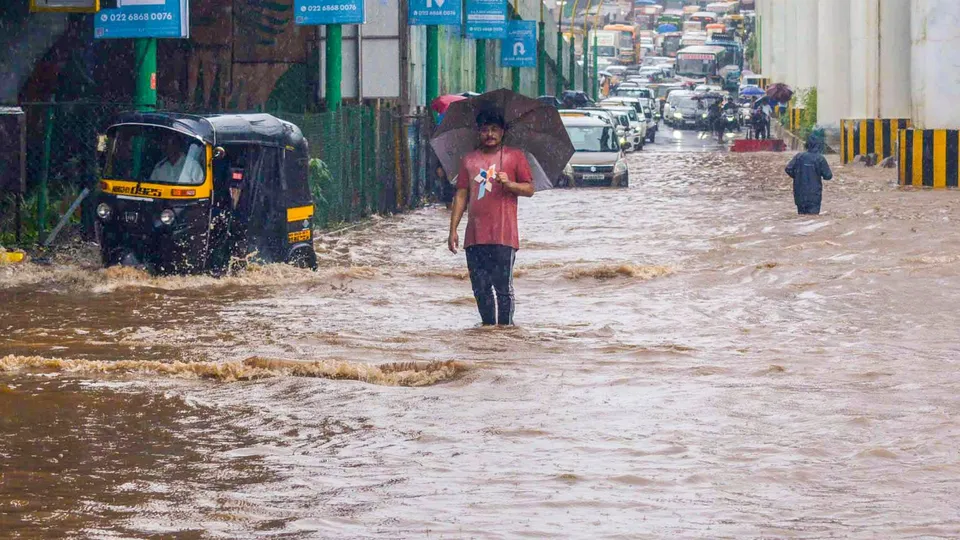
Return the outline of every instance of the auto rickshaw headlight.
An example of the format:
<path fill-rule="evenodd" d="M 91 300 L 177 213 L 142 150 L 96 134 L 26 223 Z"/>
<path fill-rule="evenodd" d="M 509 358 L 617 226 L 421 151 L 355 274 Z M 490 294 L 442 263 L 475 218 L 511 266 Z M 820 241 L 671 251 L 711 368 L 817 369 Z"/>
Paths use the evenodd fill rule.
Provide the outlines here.
<path fill-rule="evenodd" d="M 167 225 L 171 225 L 175 220 L 175 212 L 171 209 L 164 209 L 160 214 L 160 220 L 162 224 Z"/>
<path fill-rule="evenodd" d="M 112 214 L 112 210 L 109 205 L 105 203 L 101 203 L 96 207 L 96 212 L 99 218 L 103 220 L 108 220 Z"/>

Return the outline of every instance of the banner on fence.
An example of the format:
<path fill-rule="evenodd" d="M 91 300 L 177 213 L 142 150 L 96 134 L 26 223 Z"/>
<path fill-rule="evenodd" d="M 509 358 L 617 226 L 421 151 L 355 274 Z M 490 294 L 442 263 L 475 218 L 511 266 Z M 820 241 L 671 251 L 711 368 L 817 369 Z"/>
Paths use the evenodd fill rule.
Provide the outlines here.
<path fill-rule="evenodd" d="M 365 24 L 364 0 L 294 0 L 295 24 L 302 25 L 358 24 Z"/>
<path fill-rule="evenodd" d="M 462 21 L 462 11 L 461 6 L 462 0 L 410 0 L 408 10 L 408 24 L 412 26 L 415 25 L 431 25 L 460 26 Z"/>
<path fill-rule="evenodd" d="M 507 28 L 507 37 L 501 43 L 501 67 L 537 67 L 537 23 L 533 21 L 514 20 L 509 22 Z"/>
<path fill-rule="evenodd" d="M 507 37 L 507 5 L 506 0 L 466 0 L 466 34 L 469 39 L 503 39 Z"/>
<path fill-rule="evenodd" d="M 94 17 L 95 38 L 105 39 L 114 38 L 189 38 L 189 0 L 122 0 L 116 9 L 101 9 Z"/>

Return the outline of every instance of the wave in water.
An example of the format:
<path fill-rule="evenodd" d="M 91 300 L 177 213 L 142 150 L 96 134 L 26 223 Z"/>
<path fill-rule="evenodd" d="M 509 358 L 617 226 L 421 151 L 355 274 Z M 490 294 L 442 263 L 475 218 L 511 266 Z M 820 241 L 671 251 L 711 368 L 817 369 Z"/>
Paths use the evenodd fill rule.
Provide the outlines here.
<path fill-rule="evenodd" d="M 0 359 L 0 373 L 7 373 L 29 371 L 85 375 L 111 375 L 147 374 L 179 378 L 208 379 L 226 382 L 282 377 L 311 377 L 341 380 L 352 380 L 384 386 L 427 386 L 455 379 L 469 370 L 467 364 L 453 361 L 391 363 L 376 365 L 338 360 L 300 361 L 252 357 L 242 361 L 228 362 L 167 362 L 136 360 L 106 361 L 78 359 L 65 359 L 28 356 L 8 355 Z"/>

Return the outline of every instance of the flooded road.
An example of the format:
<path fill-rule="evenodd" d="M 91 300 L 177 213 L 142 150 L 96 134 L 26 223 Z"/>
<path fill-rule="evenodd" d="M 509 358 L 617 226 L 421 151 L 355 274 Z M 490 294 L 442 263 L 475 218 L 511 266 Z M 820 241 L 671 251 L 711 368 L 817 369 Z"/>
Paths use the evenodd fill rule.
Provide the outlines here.
<path fill-rule="evenodd" d="M 445 248 L 447 213 L 442 207 L 384 219 L 323 238 L 317 247 L 323 266 L 317 273 L 276 266 L 257 268 L 237 278 L 152 278 L 125 270 L 99 270 L 84 264 L 0 267 L 0 537 L 365 538 L 950 538 L 960 536 L 956 493 L 960 492 L 960 331 L 952 311 L 960 300 L 960 198 L 956 192 L 901 192 L 892 185 L 895 173 L 846 168 L 825 188 L 824 216 L 797 217 L 784 167 L 789 154 L 730 155 L 688 133 L 674 140 L 665 129 L 655 145 L 632 155 L 630 189 L 554 190 L 521 202 L 517 329 L 480 329 L 461 254 L 453 257 Z"/>

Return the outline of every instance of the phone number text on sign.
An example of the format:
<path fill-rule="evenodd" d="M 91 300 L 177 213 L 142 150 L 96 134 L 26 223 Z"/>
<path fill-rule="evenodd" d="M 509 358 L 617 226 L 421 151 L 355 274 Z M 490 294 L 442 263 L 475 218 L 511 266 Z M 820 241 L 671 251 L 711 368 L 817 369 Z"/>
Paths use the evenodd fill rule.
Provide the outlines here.
<path fill-rule="evenodd" d="M 133 13 L 129 14 L 121 13 L 101 14 L 101 20 L 105 22 L 135 22 L 158 21 L 173 21 L 174 17 L 173 13 L 165 12 L 160 13 Z"/>
<path fill-rule="evenodd" d="M 350 24 L 361 24 L 365 23 L 364 16 L 363 0 L 341 0 L 337 1 L 321 0 L 295 0 L 295 9 L 297 13 L 295 20 L 296 24 L 303 25 Z"/>
<path fill-rule="evenodd" d="M 356 4 L 341 4 L 337 5 L 309 6 L 303 6 L 302 11 L 307 12 L 319 12 L 342 11 L 356 11 L 358 8 Z"/>

